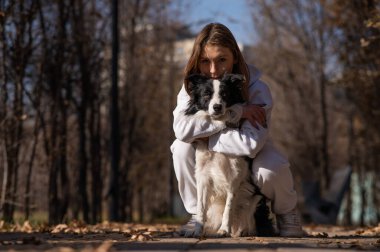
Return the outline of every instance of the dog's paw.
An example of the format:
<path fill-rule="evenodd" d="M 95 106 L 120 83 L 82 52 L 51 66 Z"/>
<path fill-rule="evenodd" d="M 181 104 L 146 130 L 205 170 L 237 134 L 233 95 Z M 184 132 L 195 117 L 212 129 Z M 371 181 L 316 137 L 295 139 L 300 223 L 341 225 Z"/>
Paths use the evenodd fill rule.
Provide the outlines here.
<path fill-rule="evenodd" d="M 239 121 L 241 118 L 243 112 L 243 108 L 241 104 L 235 104 L 233 105 L 227 109 L 226 118 L 227 116 L 226 120 L 227 122 L 234 125 L 239 123 Z"/>
<path fill-rule="evenodd" d="M 219 229 L 217 232 L 217 237 L 229 237 L 230 235 L 228 231 L 224 229 Z"/>
<path fill-rule="evenodd" d="M 247 232 L 245 232 L 240 228 L 237 230 L 232 229 L 231 233 L 231 237 L 235 238 L 238 237 L 245 236 L 245 233 Z"/>
<path fill-rule="evenodd" d="M 255 236 L 256 236 L 256 232 L 254 231 L 248 232 L 248 230 L 243 230 L 239 229 L 239 230 L 232 232 L 231 233 L 231 237 L 235 238 L 240 237 Z"/>

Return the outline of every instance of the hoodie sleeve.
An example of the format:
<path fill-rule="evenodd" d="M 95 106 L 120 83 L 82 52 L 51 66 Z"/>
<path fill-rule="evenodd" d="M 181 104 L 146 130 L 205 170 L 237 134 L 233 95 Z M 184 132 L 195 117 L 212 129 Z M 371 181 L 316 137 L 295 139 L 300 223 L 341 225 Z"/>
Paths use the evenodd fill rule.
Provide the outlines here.
<path fill-rule="evenodd" d="M 183 85 L 177 97 L 177 106 L 173 112 L 174 119 L 173 123 L 173 127 L 176 138 L 182 141 L 189 143 L 193 142 L 196 138 L 207 137 L 221 131 L 222 129 L 226 128 L 225 124 L 218 123 L 216 122 L 212 122 L 210 119 L 192 116 L 186 116 L 184 112 L 188 105 L 190 98 L 185 89 Z"/>
<path fill-rule="evenodd" d="M 273 105 L 272 98 L 270 91 L 266 84 L 259 80 L 250 86 L 250 95 L 249 100 L 250 104 L 265 104 L 264 108 L 266 112 L 267 129 L 258 124 L 258 129 L 254 128 L 246 119 L 240 128 L 226 128 L 215 134 L 209 137 L 209 149 L 213 151 L 239 156 L 249 156 L 250 158 L 254 158 L 264 145 L 268 138 L 270 123 L 271 113 Z"/>

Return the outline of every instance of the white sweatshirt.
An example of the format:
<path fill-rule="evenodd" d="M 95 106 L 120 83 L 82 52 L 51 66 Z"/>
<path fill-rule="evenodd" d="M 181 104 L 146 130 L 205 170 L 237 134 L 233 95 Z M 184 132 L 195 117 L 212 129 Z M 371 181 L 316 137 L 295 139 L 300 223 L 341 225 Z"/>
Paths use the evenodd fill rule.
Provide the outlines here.
<path fill-rule="evenodd" d="M 173 126 L 176 138 L 182 141 L 189 143 L 193 142 L 196 138 L 209 137 L 209 150 L 224 153 L 232 155 L 255 157 L 269 139 L 268 132 L 269 134 L 270 121 L 273 104 L 271 93 L 267 85 L 259 79 L 261 74 L 255 67 L 249 66 L 250 73 L 249 92 L 249 104 L 265 104 L 264 108 L 266 112 L 267 128 L 258 125 L 259 130 L 253 127 L 246 119 L 240 128 L 229 128 L 224 125 L 214 124 L 210 121 L 196 119 L 185 115 L 184 112 L 188 105 L 190 98 L 183 85 L 177 97 L 177 106 L 173 112 L 174 118 Z"/>

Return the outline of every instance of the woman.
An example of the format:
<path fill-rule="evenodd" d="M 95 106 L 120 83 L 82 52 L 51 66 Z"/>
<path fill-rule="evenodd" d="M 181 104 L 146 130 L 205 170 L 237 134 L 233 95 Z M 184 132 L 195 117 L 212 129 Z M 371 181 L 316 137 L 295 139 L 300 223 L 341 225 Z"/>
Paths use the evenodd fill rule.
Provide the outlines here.
<path fill-rule="evenodd" d="M 242 73 L 247 81 L 244 83 L 243 94 L 247 102 L 241 108 L 241 119 L 244 119 L 240 128 L 230 128 L 201 121 L 185 116 L 184 111 L 188 105 L 189 97 L 187 90 L 188 83 L 185 82 L 177 98 L 177 106 L 173 112 L 174 118 L 173 126 L 176 138 L 171 147 L 175 172 L 178 182 L 178 188 L 186 210 L 193 216 L 196 212 L 196 205 L 197 199 L 195 175 L 195 151 L 192 141 L 201 138 L 208 142 L 209 149 L 213 151 L 252 158 L 252 176 L 254 181 L 264 195 L 273 201 L 273 210 L 277 217 L 277 222 L 279 226 L 280 235 L 286 237 L 297 237 L 302 236 L 302 231 L 299 214 L 296 207 L 297 201 L 297 194 L 293 187 L 293 180 L 288 161 L 273 145 L 268 135 L 272 108 L 272 99 L 269 88 L 259 79 L 260 75 L 259 71 L 252 66 L 247 65 L 230 30 L 224 25 L 217 23 L 212 23 L 205 26 L 196 38 L 191 56 L 185 69 L 185 76 L 195 73 L 200 73 L 211 78 L 218 79 L 225 73 Z M 182 234 L 194 228 L 194 217 L 180 229 Z"/>

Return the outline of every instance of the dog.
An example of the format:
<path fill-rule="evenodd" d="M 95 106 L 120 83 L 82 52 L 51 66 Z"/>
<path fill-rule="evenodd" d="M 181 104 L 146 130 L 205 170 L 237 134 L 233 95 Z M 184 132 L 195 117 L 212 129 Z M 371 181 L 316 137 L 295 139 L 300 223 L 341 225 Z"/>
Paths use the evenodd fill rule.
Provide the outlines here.
<path fill-rule="evenodd" d="M 271 234 L 271 223 L 264 220 L 269 218 L 269 214 L 264 197 L 253 184 L 251 180 L 248 158 L 209 151 L 206 141 L 196 140 L 196 165 L 195 174 L 197 185 L 197 206 L 195 230 L 185 234 L 186 237 L 200 237 L 204 236 L 215 237 L 223 237 L 230 236 L 234 237 L 247 236 L 253 236 L 257 234 L 256 217 L 260 216 L 260 222 L 265 224 L 264 233 Z M 220 79 L 210 79 L 202 75 L 194 74 L 187 78 L 189 83 L 188 88 L 190 99 L 185 115 L 208 121 L 217 124 L 226 124 L 238 127 L 239 119 L 234 111 L 245 102 L 242 96 L 242 88 L 244 76 L 235 74 L 226 74 Z M 255 212 L 259 206 L 265 211 L 259 214 Z"/>

